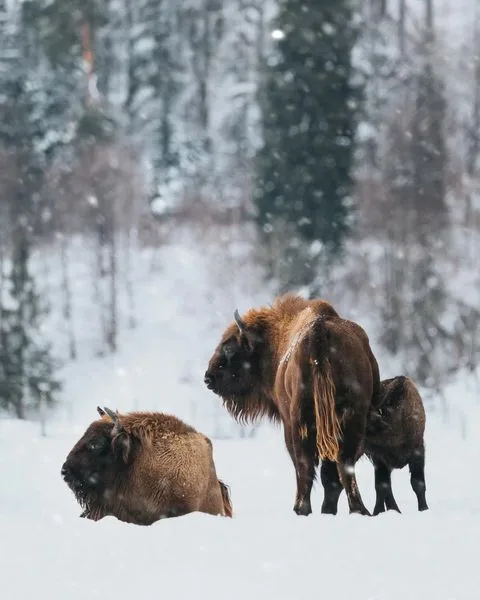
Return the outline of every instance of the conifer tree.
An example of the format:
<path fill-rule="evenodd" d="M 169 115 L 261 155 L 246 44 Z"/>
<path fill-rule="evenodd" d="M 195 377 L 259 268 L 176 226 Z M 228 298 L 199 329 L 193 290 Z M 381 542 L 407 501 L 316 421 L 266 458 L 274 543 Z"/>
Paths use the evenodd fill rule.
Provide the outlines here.
<path fill-rule="evenodd" d="M 31 243 L 36 217 L 41 206 L 41 187 L 48 145 L 45 141 L 47 134 L 43 119 L 47 105 L 41 87 L 42 73 L 38 71 L 39 57 L 34 41 L 21 30 L 21 19 L 19 13 L 5 14 L 0 29 L 0 149 L 8 162 L 9 170 L 0 174 L 0 184 L 5 192 L 2 196 L 2 213 L 8 221 L 8 239 L 4 241 L 9 250 L 10 266 L 2 271 L 2 294 L 0 298 L 0 406 L 15 413 L 19 418 L 26 418 L 29 408 L 38 409 L 41 402 L 52 404 L 61 385 L 55 377 L 55 364 L 42 329 L 42 323 L 47 307 L 41 304 L 30 267 Z"/>
<path fill-rule="evenodd" d="M 294 0 L 281 0 L 273 34 L 276 41 L 276 52 L 269 58 L 265 73 L 266 82 L 261 97 L 263 132 L 263 146 L 257 153 L 255 201 L 258 225 L 272 254 L 270 269 L 272 275 L 274 262 L 283 284 L 308 284 L 314 278 L 320 255 L 330 260 L 340 254 L 344 240 L 350 229 L 352 173 L 356 119 L 359 109 L 360 89 L 353 81 L 352 50 L 357 38 L 350 0 L 306 0 L 300 4 Z M 283 270 L 278 271 L 278 248 L 282 250 Z"/>

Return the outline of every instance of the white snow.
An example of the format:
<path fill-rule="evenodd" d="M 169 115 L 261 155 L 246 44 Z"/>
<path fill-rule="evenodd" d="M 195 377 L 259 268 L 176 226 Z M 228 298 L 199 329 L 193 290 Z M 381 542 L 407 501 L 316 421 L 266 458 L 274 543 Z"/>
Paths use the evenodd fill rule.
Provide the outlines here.
<path fill-rule="evenodd" d="M 127 304 L 123 290 L 119 301 L 120 351 L 115 356 L 95 357 L 93 347 L 98 340 L 99 316 L 90 294 L 91 262 L 95 260 L 93 249 L 75 239 L 69 247 L 75 331 L 80 359 L 62 369 L 66 385 L 57 414 L 46 419 L 46 436 L 42 436 L 42 424 L 0 418 L 0 600 L 137 600 L 162 598 L 212 600 L 300 599 L 355 600 L 475 600 L 479 599 L 478 548 L 480 536 L 480 510 L 476 467 L 480 458 L 479 379 L 461 372 L 438 399 L 425 396 L 428 411 L 426 468 L 428 512 L 418 514 L 407 468 L 393 474 L 393 489 L 403 514 L 390 513 L 371 518 L 349 515 L 344 494 L 337 517 L 321 515 L 322 487 L 318 481 L 312 496 L 313 514 L 306 518 L 294 515 L 295 476 L 280 428 L 261 427 L 254 438 L 237 439 L 240 429 L 201 382 L 206 362 L 222 330 L 238 305 L 240 311 L 271 299 L 244 256 L 238 238 L 225 240 L 213 232 L 204 245 L 197 239 L 134 255 L 137 329 L 126 332 Z M 79 518 L 80 508 L 60 476 L 60 469 L 67 452 L 95 417 L 97 403 L 124 411 L 138 408 L 171 411 L 212 437 L 218 474 L 230 486 L 234 509 L 234 519 L 193 514 L 143 527 L 125 524 L 110 517 L 96 523 Z M 439 0 L 435 7 L 443 68 L 452 72 L 446 83 L 452 106 L 467 119 L 471 86 L 471 43 L 475 5 L 472 0 Z M 236 56 L 236 36 L 256 34 L 256 16 L 241 24 L 216 52 L 212 68 L 212 131 L 227 131 L 232 105 L 239 106 L 250 96 L 256 81 L 220 62 L 225 55 Z M 475 270 L 479 239 L 467 228 L 455 272 L 448 273 L 449 289 L 473 305 L 478 304 L 480 284 Z M 65 355 L 65 324 L 58 307 L 61 302 L 58 250 L 48 264 L 39 259 L 39 269 L 46 268 L 41 284 L 57 308 L 47 324 L 55 334 L 55 349 Z M 375 314 L 364 314 L 360 295 L 372 295 L 375 281 L 349 299 L 343 294 L 340 310 L 366 327 L 380 362 L 382 378 L 398 373 L 375 344 Z M 369 509 L 374 505 L 373 467 L 364 458 L 357 465 L 359 487 Z M 369 243 L 357 247 L 354 256 L 360 268 L 362 256 L 381 261 L 382 245 Z M 410 2 L 409 20 L 417 25 L 423 17 L 425 0 Z M 136 98 L 136 105 L 148 103 L 152 91 L 147 89 Z M 248 115 L 252 128 L 258 117 L 255 106 Z M 375 133 L 364 125 L 360 131 L 362 139 Z M 276 10 L 275 3 L 262 3 L 268 14 Z M 282 30 L 271 31 L 272 40 L 284 38 Z M 472 262 L 472 270 L 464 269 L 465 256 Z M 97 197 L 87 196 L 85 202 L 96 205 Z M 252 56 L 244 58 L 250 75 Z M 180 128 L 179 135 L 188 138 L 191 132 Z M 145 39 L 137 50 L 148 51 Z M 222 155 L 226 146 L 215 144 Z M 479 202 L 478 189 L 471 202 Z M 186 98 L 195 92 L 187 87 Z M 189 106 L 181 99 L 179 107 Z"/>
<path fill-rule="evenodd" d="M 295 486 L 293 470 L 283 444 L 281 431 L 264 427 L 253 440 L 213 440 L 218 473 L 231 487 L 235 518 L 230 519 L 197 513 L 143 527 L 127 524 L 110 517 L 96 523 L 79 518 L 80 509 L 59 474 L 63 458 L 89 421 L 81 419 L 75 428 L 51 427 L 48 438 L 40 437 L 36 425 L 0 420 L 0 557 L 2 598 L 9 600 L 45 599 L 54 600 L 175 598 L 244 599 L 325 597 L 346 600 L 476 600 L 478 596 L 477 551 L 480 532 L 480 517 L 475 480 L 471 475 L 480 454 L 478 441 L 462 442 L 431 418 L 428 428 L 427 482 L 430 511 L 418 514 L 407 471 L 394 472 L 394 492 L 404 514 L 389 513 L 373 518 L 347 514 L 345 495 L 340 500 L 340 513 L 335 517 L 320 514 L 321 484 L 317 484 L 313 496 L 313 515 L 298 518 L 292 511 Z M 359 486 L 369 507 L 373 503 L 372 467 L 364 458 L 358 464 Z M 90 406 L 93 419 L 96 400 L 85 393 L 85 403 Z"/>
<path fill-rule="evenodd" d="M 66 385 L 59 410 L 46 421 L 46 437 L 41 437 L 41 424 L 0 419 L 0 587 L 2 600 L 96 600 L 144 600 L 160 598 L 224 600 L 289 599 L 313 597 L 344 600 L 478 600 L 477 550 L 480 533 L 480 515 L 475 470 L 480 455 L 478 381 L 463 374 L 445 390 L 445 400 L 428 401 L 426 490 L 430 511 L 418 514 L 407 468 L 393 475 L 393 490 L 403 513 L 369 518 L 348 514 L 345 495 L 341 498 L 337 517 L 321 515 L 322 487 L 318 481 L 312 496 L 313 514 L 306 518 L 294 515 L 295 475 L 279 429 L 263 425 L 253 438 L 237 439 L 240 429 L 201 381 L 207 360 L 237 305 L 240 311 L 271 299 L 266 289 L 256 289 L 254 271 L 249 271 L 241 245 L 232 242 L 226 264 L 220 260 L 226 242 L 191 249 L 184 238 L 176 245 L 159 249 L 161 268 L 142 268 L 139 255 L 135 280 L 139 328 L 121 333 L 121 349 L 116 355 L 100 359 L 88 351 L 96 328 L 86 297 L 76 307 L 80 360 L 63 369 Z M 64 457 L 96 415 L 97 403 L 122 411 L 144 408 L 172 412 L 212 437 L 218 474 L 230 487 L 234 509 L 233 520 L 196 513 L 145 527 L 126 524 L 110 517 L 96 523 L 79 518 L 80 508 L 59 474 Z M 368 508 L 374 508 L 373 468 L 365 458 L 357 464 L 359 486 Z M 59 292 L 56 271 L 52 268 L 47 284 L 53 297 Z M 383 378 L 396 373 L 378 352 Z M 75 273 L 82 274 L 82 249 L 77 247 Z M 351 314 L 372 331 L 363 314 Z M 154 262 L 148 251 L 142 255 L 146 266 Z M 218 271 L 212 268 L 218 248 Z"/>
<path fill-rule="evenodd" d="M 427 500 L 431 510 L 418 514 L 407 468 L 393 474 L 393 490 L 403 514 L 386 514 L 373 518 L 349 515 L 344 494 L 336 517 L 321 515 L 322 487 L 318 481 L 312 496 L 313 514 L 306 518 L 294 515 L 295 476 L 280 428 L 260 427 L 253 438 L 238 439 L 240 430 L 202 381 L 207 361 L 224 326 L 233 318 L 233 310 L 271 301 L 271 296 L 248 262 L 240 231 L 235 239 L 186 240 L 178 231 L 176 245 L 160 248 L 155 258 L 148 250 L 136 255 L 135 283 L 138 329 L 121 331 L 121 348 L 117 355 L 97 358 L 91 348 L 99 329 L 91 300 L 80 293 L 87 271 L 89 249 L 77 244 L 74 251 L 75 323 L 81 359 L 63 368 L 66 385 L 56 416 L 48 415 L 45 438 L 40 423 L 0 419 L 0 596 L 2 600 L 106 600 L 146 600 L 164 597 L 181 599 L 235 600 L 324 598 L 342 600 L 478 600 L 478 541 L 480 537 L 480 511 L 475 469 L 480 457 L 478 379 L 461 373 L 443 392 L 444 398 L 425 397 L 427 409 Z M 121 410 L 150 409 L 172 412 L 212 437 L 218 474 L 230 487 L 234 509 L 234 519 L 193 514 L 143 527 L 126 524 L 110 517 L 96 523 L 79 518 L 80 508 L 59 474 L 66 455 L 96 414 L 97 404 Z M 367 327 L 384 378 L 399 373 L 375 344 L 373 318 L 344 296 L 341 310 Z M 358 483 L 367 507 L 374 508 L 373 468 L 365 458 L 357 464 Z M 43 285 L 53 298 L 60 297 L 57 268 L 51 264 Z M 63 348 L 61 319 L 56 312 L 49 325 L 58 331 L 57 349 Z M 120 299 L 120 322 L 125 323 L 125 301 Z"/>
<path fill-rule="evenodd" d="M 275 40 L 279 40 L 284 39 L 285 35 L 284 31 L 283 31 L 279 29 L 276 29 L 271 32 L 271 37 Z"/>

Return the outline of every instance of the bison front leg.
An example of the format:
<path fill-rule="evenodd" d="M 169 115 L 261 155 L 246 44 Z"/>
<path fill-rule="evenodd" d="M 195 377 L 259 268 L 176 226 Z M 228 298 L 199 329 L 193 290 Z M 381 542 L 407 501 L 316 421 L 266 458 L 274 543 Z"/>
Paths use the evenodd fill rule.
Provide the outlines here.
<path fill-rule="evenodd" d="M 343 438 L 340 450 L 340 456 L 337 466 L 340 479 L 347 495 L 350 513 L 359 513 L 363 515 L 370 515 L 370 513 L 363 503 L 356 479 L 355 470 L 355 465 L 358 459 L 363 454 L 363 444 L 365 432 L 366 419 L 356 415 L 356 416 L 345 420 L 343 426 Z"/>

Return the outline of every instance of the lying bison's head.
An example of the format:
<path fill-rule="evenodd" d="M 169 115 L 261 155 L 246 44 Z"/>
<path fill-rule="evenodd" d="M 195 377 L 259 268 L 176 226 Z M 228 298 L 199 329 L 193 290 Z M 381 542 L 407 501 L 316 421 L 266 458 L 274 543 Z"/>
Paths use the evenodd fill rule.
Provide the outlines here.
<path fill-rule="evenodd" d="M 118 478 L 127 467 L 134 448 L 134 440 L 122 429 L 117 415 L 107 408 L 103 409 L 97 407 L 100 416 L 105 418 L 92 423 L 68 455 L 61 469 L 62 477 L 73 492 L 80 505 L 85 509 L 82 516 L 88 516 L 92 518 L 99 518 L 103 517 L 102 508 L 108 503 L 109 495 L 115 482 L 113 478 Z"/>

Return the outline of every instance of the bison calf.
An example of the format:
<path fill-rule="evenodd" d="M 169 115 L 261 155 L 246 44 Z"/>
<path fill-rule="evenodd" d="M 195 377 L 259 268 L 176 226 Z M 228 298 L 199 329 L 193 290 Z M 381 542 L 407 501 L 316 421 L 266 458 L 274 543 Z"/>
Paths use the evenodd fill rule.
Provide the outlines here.
<path fill-rule="evenodd" d="M 365 453 L 373 463 L 375 471 L 376 502 L 373 515 L 392 509 L 400 512 L 391 488 L 391 471 L 409 465 L 411 476 L 411 485 L 417 497 L 419 511 L 428 510 L 425 494 L 426 490 L 424 473 L 425 453 L 424 441 L 425 415 L 423 403 L 417 388 L 412 380 L 404 376 L 398 376 L 393 378 L 381 381 L 380 387 L 379 408 L 371 413 L 365 440 Z"/>
<path fill-rule="evenodd" d="M 211 440 L 175 417 L 161 413 L 149 412 L 135 412 L 123 415 L 97 407 L 101 418 L 92 423 L 68 455 L 61 472 L 65 481 L 84 510 L 82 516 L 96 521 L 110 514 L 122 521 L 143 525 L 149 525 L 162 518 L 175 517 L 195 511 L 232 517 L 232 507 L 227 487 L 217 477 L 213 457 Z"/>

